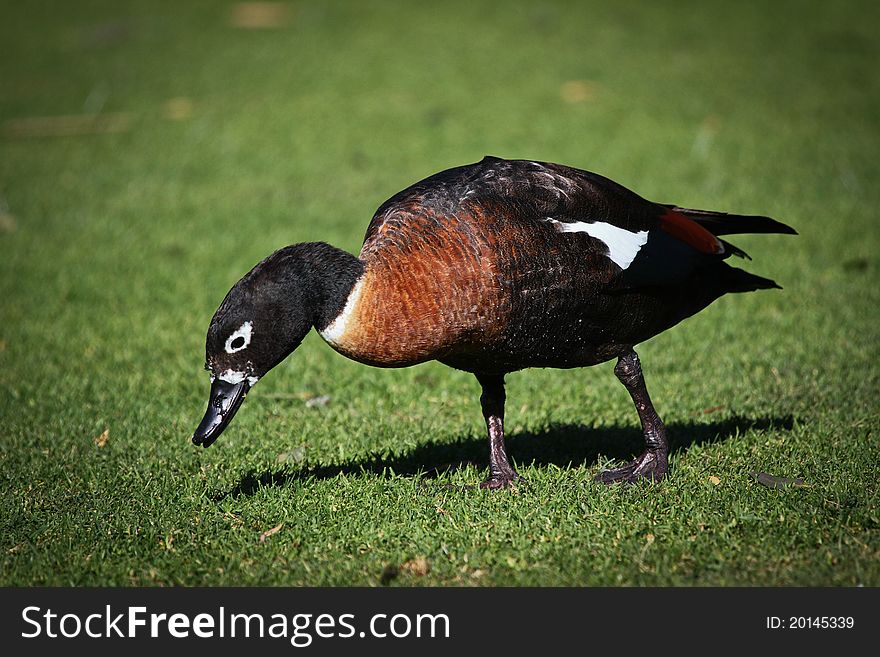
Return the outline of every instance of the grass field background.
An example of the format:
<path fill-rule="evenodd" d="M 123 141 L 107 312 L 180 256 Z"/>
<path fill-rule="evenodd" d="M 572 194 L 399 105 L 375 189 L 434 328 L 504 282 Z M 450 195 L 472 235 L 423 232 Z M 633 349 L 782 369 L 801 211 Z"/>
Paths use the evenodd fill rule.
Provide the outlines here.
<path fill-rule="evenodd" d="M 876 2 L 469 2 L 293 2 L 261 9 L 220 2 L 30 2 L 0 7 L 0 372 L 0 585 L 880 585 L 880 511 L 878 507 L 880 276 L 880 85 Z M 434 363 L 403 370 L 368 369 L 336 354 L 315 335 L 255 388 L 230 429 L 207 451 L 188 442 L 208 400 L 203 338 L 211 315 L 231 284 L 271 250 L 297 241 L 324 240 L 356 253 L 373 210 L 396 191 L 440 169 L 478 160 L 485 154 L 555 161 L 602 173 L 656 201 L 735 212 L 768 214 L 796 227 L 800 236 L 742 236 L 731 240 L 755 258 L 743 267 L 778 281 L 785 290 L 730 296 L 639 348 L 652 398 L 671 431 L 673 473 L 661 486 L 603 487 L 590 481 L 599 469 L 641 451 L 637 416 L 610 363 L 584 370 L 532 370 L 508 376 L 508 448 L 528 484 L 495 494 L 473 488 L 485 475 L 488 453 L 474 378 Z M 756 484 L 751 470 L 804 480 L 808 486 L 775 490 Z"/>

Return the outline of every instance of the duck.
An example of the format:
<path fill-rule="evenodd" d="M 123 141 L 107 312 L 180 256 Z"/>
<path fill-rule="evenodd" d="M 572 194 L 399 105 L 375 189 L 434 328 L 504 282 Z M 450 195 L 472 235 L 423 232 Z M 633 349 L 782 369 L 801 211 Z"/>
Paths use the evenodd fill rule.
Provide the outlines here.
<path fill-rule="evenodd" d="M 780 288 L 775 282 L 727 264 L 730 257 L 748 258 L 747 254 L 721 237 L 733 234 L 797 234 L 794 228 L 768 217 L 700 210 L 653 202 L 601 175 L 556 163 L 487 157 L 478 162 L 441 171 L 397 193 L 381 205 L 371 219 L 358 257 L 321 241 L 283 246 L 261 261 L 232 286 L 209 322 L 205 350 L 211 385 L 207 409 L 191 440 L 206 448 L 221 435 L 258 381 L 295 351 L 312 328 L 338 353 L 369 366 L 400 369 L 433 360 L 474 375 L 481 388 L 480 401 L 489 444 L 489 472 L 481 488 L 502 489 L 521 481 L 504 446 L 505 375 L 529 368 L 583 368 L 616 359 L 613 372 L 632 398 L 641 426 L 645 450 L 630 463 L 600 471 L 594 478 L 600 483 L 658 482 L 668 475 L 668 433 L 648 394 L 636 346 L 683 321 L 725 294 Z"/>

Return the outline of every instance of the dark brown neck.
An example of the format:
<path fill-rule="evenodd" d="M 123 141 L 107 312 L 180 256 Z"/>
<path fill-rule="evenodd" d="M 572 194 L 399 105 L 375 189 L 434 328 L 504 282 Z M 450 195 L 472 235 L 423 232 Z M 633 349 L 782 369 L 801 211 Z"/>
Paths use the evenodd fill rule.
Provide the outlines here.
<path fill-rule="evenodd" d="M 364 272 L 364 265 L 358 258 L 342 250 L 322 242 L 297 244 L 290 248 L 298 251 L 302 279 L 310 282 L 311 288 L 309 295 L 312 299 L 314 315 L 313 319 L 315 328 L 320 331 L 328 326 L 342 311 L 355 284 Z"/>

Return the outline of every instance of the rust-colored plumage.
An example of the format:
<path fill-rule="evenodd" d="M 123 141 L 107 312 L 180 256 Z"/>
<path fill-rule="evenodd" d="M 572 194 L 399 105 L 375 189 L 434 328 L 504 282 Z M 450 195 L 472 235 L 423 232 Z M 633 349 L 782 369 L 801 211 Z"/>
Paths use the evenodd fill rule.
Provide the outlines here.
<path fill-rule="evenodd" d="M 360 296 L 344 334 L 333 346 L 346 355 L 367 364 L 385 366 L 406 366 L 442 357 L 455 351 L 456 347 L 474 341 L 493 341 L 501 330 L 505 303 L 498 278 L 497 259 L 486 236 L 473 234 L 472 226 L 480 220 L 468 214 L 443 220 L 429 212 L 419 214 L 401 209 L 382 226 L 373 239 L 366 242 L 359 256 L 365 265 Z"/>
<path fill-rule="evenodd" d="M 724 247 L 715 235 L 695 221 L 680 213 L 670 209 L 661 216 L 659 226 L 664 231 L 701 252 L 707 254 L 719 255 L 724 253 Z"/>

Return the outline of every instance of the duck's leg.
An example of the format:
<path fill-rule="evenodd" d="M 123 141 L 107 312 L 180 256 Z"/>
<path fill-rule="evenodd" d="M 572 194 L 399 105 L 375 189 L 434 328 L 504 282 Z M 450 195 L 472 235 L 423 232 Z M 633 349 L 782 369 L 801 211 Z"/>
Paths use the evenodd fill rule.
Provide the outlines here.
<path fill-rule="evenodd" d="M 481 488 L 495 489 L 506 487 L 520 478 L 508 461 L 504 439 L 504 431 L 503 426 L 505 398 L 504 375 L 485 375 L 477 374 L 476 377 L 482 387 L 482 392 L 480 400 L 488 432 L 490 452 L 490 473 L 488 479 L 481 483 Z"/>
<path fill-rule="evenodd" d="M 666 475 L 668 468 L 668 445 L 665 426 L 653 407 L 646 388 L 638 356 L 633 350 L 619 357 L 614 370 L 617 377 L 627 389 L 635 405 L 641 422 L 646 444 L 646 451 L 632 462 L 619 468 L 602 471 L 596 476 L 596 480 L 603 483 L 625 482 L 633 483 L 641 479 L 659 481 Z"/>

